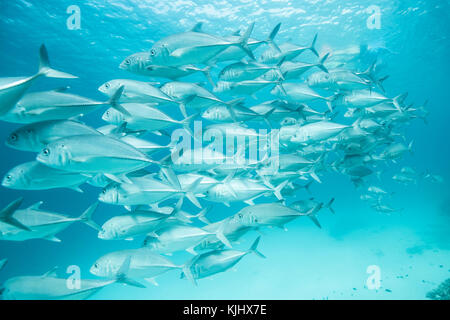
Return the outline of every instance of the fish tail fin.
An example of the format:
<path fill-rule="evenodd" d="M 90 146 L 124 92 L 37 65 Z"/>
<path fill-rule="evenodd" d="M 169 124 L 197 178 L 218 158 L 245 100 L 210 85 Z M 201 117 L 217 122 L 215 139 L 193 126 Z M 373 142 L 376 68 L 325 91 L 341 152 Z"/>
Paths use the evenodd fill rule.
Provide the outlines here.
<path fill-rule="evenodd" d="M 178 177 L 171 167 L 169 166 L 161 166 L 161 172 L 165 178 L 173 187 L 177 189 L 181 189 L 181 185 L 179 181 Z"/>
<path fill-rule="evenodd" d="M 184 197 L 188 198 L 190 202 L 194 204 L 196 207 L 201 208 L 203 207 L 201 205 L 194 193 L 195 190 L 201 182 L 203 178 L 197 178 L 193 183 L 188 186 L 186 191 L 184 191 L 182 197 Z"/>
<path fill-rule="evenodd" d="M 409 93 L 405 93 L 401 94 L 392 99 L 393 106 L 394 105 L 397 109 L 398 111 L 402 112 L 401 104 L 403 104 L 403 103 L 406 98 L 408 94 Z"/>
<path fill-rule="evenodd" d="M 201 210 L 198 214 L 194 216 L 196 218 L 202 222 L 208 225 L 212 223 L 207 219 L 206 214 L 207 214 L 211 211 L 212 207 L 213 206 L 209 206 Z"/>
<path fill-rule="evenodd" d="M 205 77 L 212 86 L 214 88 L 216 86 L 211 75 L 211 66 L 208 66 L 200 70 L 204 75 Z"/>
<path fill-rule="evenodd" d="M 224 103 L 231 117 L 234 122 L 238 122 L 236 116 L 234 109 L 235 106 L 240 104 L 246 99 L 240 98 L 238 98 Z"/>
<path fill-rule="evenodd" d="M 82 222 L 98 231 L 98 230 L 102 229 L 92 220 L 92 217 L 95 212 L 97 208 L 99 203 L 97 202 L 95 202 L 91 205 L 83 212 L 79 218 Z"/>
<path fill-rule="evenodd" d="M 260 115 L 263 120 L 268 126 L 270 128 L 272 128 L 272 125 L 269 120 L 271 115 L 273 114 L 276 109 L 277 108 L 271 108 L 270 110 L 265 113 L 261 114 Z M 270 133 L 268 133 L 267 135 L 268 137 Z"/>
<path fill-rule="evenodd" d="M 376 85 L 383 91 L 381 92 L 385 92 L 385 90 L 383 84 L 384 81 L 389 78 L 389 75 L 387 75 L 385 76 L 375 80 Z"/>
<path fill-rule="evenodd" d="M 325 101 L 328 108 L 331 114 L 333 111 L 333 103 L 337 98 L 340 95 L 338 94 L 334 95 L 333 95 L 325 98 Z"/>
<path fill-rule="evenodd" d="M 315 168 L 312 168 L 308 173 L 310 176 L 312 178 L 318 182 L 318 183 L 322 183 L 320 179 L 316 173 L 315 170 Z"/>
<path fill-rule="evenodd" d="M 281 23 L 278 23 L 272 30 L 268 37 L 265 41 L 271 48 L 279 52 L 281 52 L 280 48 L 278 46 L 274 41 L 274 39 L 280 29 Z"/>
<path fill-rule="evenodd" d="M 287 185 L 289 181 L 287 180 L 285 180 L 285 181 L 281 183 L 276 187 L 273 190 L 274 195 L 276 196 L 278 200 L 283 201 L 284 201 L 284 198 L 281 193 L 282 189 Z"/>
<path fill-rule="evenodd" d="M 319 55 L 315 47 L 318 34 L 316 33 L 313 39 L 310 47 L 309 48 L 310 51 L 318 57 L 319 57 Z"/>
<path fill-rule="evenodd" d="M 39 68 L 38 75 L 43 75 L 46 77 L 55 78 L 59 78 L 74 79 L 79 77 L 72 75 L 68 73 L 62 72 L 51 68 L 48 55 L 48 51 L 43 43 L 40 48 L 39 55 Z"/>
<path fill-rule="evenodd" d="M 111 107 L 115 109 L 125 115 L 130 116 L 132 115 L 121 105 L 120 105 L 119 101 L 122 95 L 124 90 L 124 86 L 122 85 L 117 89 L 106 103 L 107 104 L 111 105 Z"/>
<path fill-rule="evenodd" d="M 255 254 L 259 257 L 262 258 L 266 258 L 266 256 L 261 253 L 261 252 L 257 250 L 257 247 L 259 243 L 261 236 L 258 236 L 256 240 L 255 240 L 251 246 L 248 251 L 250 254 L 250 252 Z"/>
<path fill-rule="evenodd" d="M 21 205 L 23 201 L 23 197 L 20 197 L 9 204 L 3 209 L 0 212 L 0 221 L 23 230 L 30 231 L 31 231 L 30 228 L 23 224 L 12 216 L 15 212 Z"/>
<path fill-rule="evenodd" d="M 146 286 L 137 281 L 132 279 L 127 276 L 130 267 L 131 257 L 132 256 L 127 256 L 123 263 L 119 269 L 115 276 L 115 280 L 116 282 L 125 284 L 136 287 L 142 288 L 146 288 Z"/>
<path fill-rule="evenodd" d="M 168 217 L 175 217 L 180 213 L 184 200 L 183 196 L 182 198 L 181 196 L 176 205 L 173 209 L 171 213 L 170 213 Z M 186 217 L 188 221 L 189 220 L 190 221 L 188 217 Z"/>
<path fill-rule="evenodd" d="M 252 22 L 244 34 L 240 37 L 238 42 L 237 44 L 252 60 L 256 60 L 256 59 L 253 53 L 250 49 L 248 45 L 248 41 L 253 30 L 254 24 L 256 23 Z"/>
<path fill-rule="evenodd" d="M 332 209 L 332 205 L 335 199 L 333 198 L 329 199 L 331 200 L 324 206 L 327 208 L 331 211 L 331 213 L 335 214 L 335 212 L 333 208 Z"/>
<path fill-rule="evenodd" d="M 323 203 L 320 203 L 308 211 L 306 215 L 309 217 L 318 228 L 322 228 L 320 223 L 317 218 L 317 214 L 323 206 Z"/>
<path fill-rule="evenodd" d="M 216 234 L 217 239 L 219 239 L 226 247 L 231 248 L 232 248 L 232 246 L 228 239 L 226 237 L 224 233 L 224 230 L 225 224 L 221 224 L 219 228 L 218 229 L 215 234 Z"/>
<path fill-rule="evenodd" d="M 183 271 L 182 275 L 184 274 L 185 277 L 189 280 L 196 286 L 198 286 L 198 284 L 190 268 L 190 264 L 187 264 L 182 267 L 182 271 Z"/>
<path fill-rule="evenodd" d="M 330 53 L 326 53 L 321 59 L 320 57 L 319 64 L 318 62 L 317 67 L 321 69 L 323 71 L 327 73 L 329 73 L 328 69 L 324 66 L 324 64 L 328 57 Z"/>
<path fill-rule="evenodd" d="M 188 116 L 180 122 L 183 126 L 184 129 L 193 137 L 194 137 L 194 134 L 190 127 L 191 124 L 195 117 L 199 115 L 199 113 L 195 113 L 194 115 Z"/>

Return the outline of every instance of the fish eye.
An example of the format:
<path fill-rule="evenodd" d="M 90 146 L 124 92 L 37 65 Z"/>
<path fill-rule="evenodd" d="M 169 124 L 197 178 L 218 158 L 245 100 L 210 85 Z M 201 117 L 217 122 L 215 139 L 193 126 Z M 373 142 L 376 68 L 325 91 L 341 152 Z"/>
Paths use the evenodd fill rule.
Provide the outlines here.
<path fill-rule="evenodd" d="M 130 65 L 131 64 L 131 60 L 130 59 L 126 59 L 125 62 L 125 64 Z"/>
<path fill-rule="evenodd" d="M 151 49 L 150 53 L 152 57 L 153 56 L 156 54 L 156 53 L 155 49 Z"/>
<path fill-rule="evenodd" d="M 17 138 L 17 134 L 13 133 L 15 134 L 11 134 L 10 136 L 10 140 L 12 141 L 16 141 L 18 137 Z"/>
<path fill-rule="evenodd" d="M 13 178 L 12 177 L 11 175 L 7 175 L 6 178 L 7 181 L 9 181 Z"/>
<path fill-rule="evenodd" d="M 243 218 L 243 215 L 242 214 L 238 214 L 239 219 L 240 218 Z"/>
<path fill-rule="evenodd" d="M 108 88 L 106 89 L 110 88 L 110 84 L 108 82 L 106 83 L 105 84 L 105 88 Z"/>
<path fill-rule="evenodd" d="M 106 189 L 105 187 L 102 191 L 102 194 L 106 194 Z"/>
<path fill-rule="evenodd" d="M 97 268 L 99 267 L 98 263 L 95 263 L 94 267 Z"/>
<path fill-rule="evenodd" d="M 43 153 L 42 151 L 43 155 L 48 156 L 50 154 L 50 150 L 47 148 L 43 149 Z"/>

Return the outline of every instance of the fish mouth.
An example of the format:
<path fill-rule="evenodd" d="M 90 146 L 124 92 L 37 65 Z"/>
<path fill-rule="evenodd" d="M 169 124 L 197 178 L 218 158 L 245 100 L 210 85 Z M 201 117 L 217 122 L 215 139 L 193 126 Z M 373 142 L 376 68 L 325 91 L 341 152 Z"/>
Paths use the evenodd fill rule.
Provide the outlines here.
<path fill-rule="evenodd" d="M 105 91 L 104 85 L 100 85 L 102 86 L 98 87 L 98 91 L 99 91 L 106 94 L 106 89 Z"/>
<path fill-rule="evenodd" d="M 98 271 L 97 270 L 93 265 L 89 270 L 90 273 L 97 276 L 98 275 Z"/>

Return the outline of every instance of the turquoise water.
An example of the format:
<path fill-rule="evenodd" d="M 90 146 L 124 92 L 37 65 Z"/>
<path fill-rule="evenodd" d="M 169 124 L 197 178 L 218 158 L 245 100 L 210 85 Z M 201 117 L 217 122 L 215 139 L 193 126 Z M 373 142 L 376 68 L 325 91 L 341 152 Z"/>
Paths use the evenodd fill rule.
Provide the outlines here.
<path fill-rule="evenodd" d="M 205 31 L 212 34 L 227 35 L 256 21 L 253 37 L 263 40 L 277 23 L 282 23 L 276 42 L 290 41 L 304 46 L 318 33 L 317 49 L 322 54 L 367 44 L 383 62 L 383 74 L 390 75 L 384 84 L 389 97 L 408 91 L 408 103 L 419 105 L 429 99 L 427 125 L 419 119 L 411 122 L 405 133 L 406 141 L 414 140 L 414 153 L 407 155 L 396 164 L 384 165 L 380 183 L 372 176 L 372 182 L 395 194 L 388 200 L 389 206 L 403 210 L 389 214 L 379 213 L 362 201 L 348 177 L 332 173 L 322 174 L 322 184 L 315 183 L 310 187 L 314 197 L 325 202 L 334 197 L 335 216 L 325 209 L 318 215 L 323 229 L 319 229 L 306 218 L 300 218 L 287 225 L 287 231 L 264 228 L 259 249 L 268 257 L 264 260 L 252 255 L 246 257 L 232 270 L 200 281 L 197 288 L 188 281 L 179 279 L 179 272 L 170 272 L 157 278 L 160 286 L 141 289 L 115 284 L 105 288 L 92 298 L 101 299 L 420 299 L 450 276 L 450 223 L 448 103 L 450 96 L 448 85 L 450 45 L 448 23 L 450 15 L 449 1 L 173 1 L 169 3 L 158 1 L 13 1 L 0 2 L 0 76 L 21 76 L 35 74 L 37 67 L 39 45 L 46 43 L 53 67 L 78 76 L 77 80 L 39 79 L 29 91 L 37 91 L 70 85 L 72 92 L 102 101 L 106 98 L 96 89 L 105 82 L 117 78 L 146 80 L 118 68 L 121 61 L 132 53 L 148 50 L 154 42 L 163 37 L 190 29 L 196 22 L 203 21 Z M 98 257 L 111 251 L 139 247 L 143 241 L 103 241 L 97 238 L 96 232 L 82 224 L 74 224 L 58 235 L 62 242 L 56 243 L 43 240 L 31 240 L 23 242 L 0 241 L 0 258 L 8 258 L 8 264 L 0 273 L 0 283 L 13 276 L 42 274 L 59 265 L 59 276 L 66 277 L 65 270 L 69 265 L 79 265 L 82 278 L 94 279 L 88 269 Z M 18 191 L 0 187 L 0 207 L 21 196 L 25 196 L 24 207 L 42 200 L 46 209 L 77 216 L 97 199 L 99 189 L 83 184 L 83 194 L 63 189 L 44 191 Z M 420 172 L 429 171 L 445 178 L 442 184 L 421 179 L 416 185 L 404 186 L 396 183 L 390 178 L 403 166 L 410 166 Z M 2 175 L 17 164 L 34 159 L 34 154 L 14 150 L 0 144 L 0 171 Z M 245 204 L 236 203 L 229 208 L 217 203 L 209 216 L 210 220 L 217 221 L 243 208 Z M 68 30 L 66 9 L 71 5 L 78 5 L 81 10 L 81 30 Z M 381 287 L 377 290 L 369 290 L 366 285 L 368 266 L 377 265 L 381 272 Z M 122 208 L 101 204 L 94 218 L 99 224 L 112 216 L 123 212 Z M 377 5 L 381 9 L 380 29 L 368 29 L 366 8 Z M 94 127 L 106 124 L 100 119 L 104 109 L 86 116 L 83 120 Z M 0 140 L 4 141 L 18 125 L 2 122 L 0 129 Z M 246 250 L 259 233 L 251 232 L 236 246 Z M 182 252 L 169 258 L 180 264 L 190 258 L 190 254 Z M 307 192 L 299 189 L 292 201 L 312 197 Z M 266 89 L 256 97 L 261 100 L 267 98 L 270 90 Z M 190 81 L 205 81 L 199 74 Z M 196 211 L 192 205 L 186 203 L 186 210 Z M 248 98 L 250 106 L 258 101 Z"/>

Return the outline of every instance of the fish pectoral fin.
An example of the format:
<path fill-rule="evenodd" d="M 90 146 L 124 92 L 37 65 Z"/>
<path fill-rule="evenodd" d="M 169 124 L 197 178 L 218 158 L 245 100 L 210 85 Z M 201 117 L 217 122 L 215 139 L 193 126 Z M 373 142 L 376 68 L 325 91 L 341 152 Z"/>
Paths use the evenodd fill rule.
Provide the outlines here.
<path fill-rule="evenodd" d="M 49 241 L 56 242 L 59 242 L 57 243 L 61 242 L 61 240 L 55 236 L 53 235 L 52 236 L 48 236 L 43 238 Z"/>
<path fill-rule="evenodd" d="M 186 251 L 191 254 L 193 255 L 197 255 L 197 253 L 194 249 L 194 247 L 189 247 L 191 248 L 187 248 Z"/>
<path fill-rule="evenodd" d="M 118 183 L 125 183 L 132 184 L 132 181 L 124 174 L 123 174 L 119 176 L 109 173 L 104 173 L 105 176 L 111 180 Z"/>
<path fill-rule="evenodd" d="M 159 286 L 159 285 L 155 279 L 156 278 L 144 278 L 144 280 L 155 286 Z"/>
<path fill-rule="evenodd" d="M 71 189 L 75 191 L 80 193 L 84 193 L 84 191 L 78 186 L 73 186 L 68 188 Z"/>
<path fill-rule="evenodd" d="M 20 229 L 27 231 L 31 231 L 31 229 L 27 226 L 23 224 L 12 216 L 21 205 L 23 201 L 23 198 L 21 197 L 10 203 L 7 207 L 0 211 L 0 220 L 4 223 L 8 224 Z"/>

